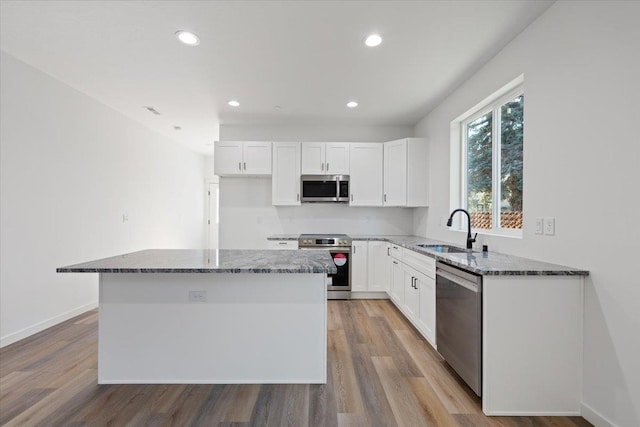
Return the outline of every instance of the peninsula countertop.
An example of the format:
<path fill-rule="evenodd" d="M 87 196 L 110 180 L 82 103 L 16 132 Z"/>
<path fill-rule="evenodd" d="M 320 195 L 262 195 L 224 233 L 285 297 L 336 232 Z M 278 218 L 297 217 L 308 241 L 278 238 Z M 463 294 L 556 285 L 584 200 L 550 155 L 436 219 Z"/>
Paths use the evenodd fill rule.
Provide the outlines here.
<path fill-rule="evenodd" d="M 232 250 L 220 249 L 216 250 L 200 249 L 149 249 L 58 268 L 56 272 L 125 273 L 279 273 L 300 274 L 322 273 L 335 274 L 337 270 L 330 254 L 327 250 L 309 250 L 301 251 L 279 250 Z"/>
<path fill-rule="evenodd" d="M 461 246 L 437 240 L 411 235 L 349 235 L 353 240 L 376 241 L 385 241 L 422 254 L 480 275 L 499 276 L 588 276 L 590 271 L 520 257 L 496 252 L 483 252 L 476 250 L 468 250 L 458 253 L 445 253 L 429 248 L 423 248 L 417 245 L 423 244 Z M 298 240 L 292 235 L 274 235 L 267 238 L 271 240 Z"/>

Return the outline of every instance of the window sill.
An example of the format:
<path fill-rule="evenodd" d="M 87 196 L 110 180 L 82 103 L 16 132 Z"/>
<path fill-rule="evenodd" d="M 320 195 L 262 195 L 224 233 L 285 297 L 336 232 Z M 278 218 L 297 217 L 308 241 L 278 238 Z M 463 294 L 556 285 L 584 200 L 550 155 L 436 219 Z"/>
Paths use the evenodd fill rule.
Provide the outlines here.
<path fill-rule="evenodd" d="M 477 229 L 472 229 L 470 233 L 474 234 L 476 233 L 481 236 L 502 237 L 507 238 L 523 239 L 523 230 L 513 230 L 507 233 L 497 231 L 493 230 Z M 452 228 L 449 230 L 466 234 L 468 230 L 464 229 L 454 229 Z"/>

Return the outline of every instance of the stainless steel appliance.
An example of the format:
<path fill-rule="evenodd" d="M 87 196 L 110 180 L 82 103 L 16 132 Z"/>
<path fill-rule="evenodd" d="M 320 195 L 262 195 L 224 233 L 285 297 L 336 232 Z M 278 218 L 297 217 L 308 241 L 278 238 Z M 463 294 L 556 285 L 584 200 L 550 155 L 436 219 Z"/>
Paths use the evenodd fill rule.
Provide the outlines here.
<path fill-rule="evenodd" d="M 482 277 L 441 262 L 436 262 L 436 334 L 437 350 L 447 362 L 460 376 L 479 397 L 482 393 Z"/>
<path fill-rule="evenodd" d="M 301 202 L 305 203 L 314 202 L 330 202 L 347 203 L 349 200 L 349 175 L 301 175 Z"/>
<path fill-rule="evenodd" d="M 351 267 L 350 269 L 352 239 L 348 236 L 344 234 L 326 235 L 328 234 L 301 234 L 298 240 L 299 249 L 326 249 L 330 252 L 337 269 L 337 273 L 328 275 L 328 299 L 350 299 L 351 293 Z"/>

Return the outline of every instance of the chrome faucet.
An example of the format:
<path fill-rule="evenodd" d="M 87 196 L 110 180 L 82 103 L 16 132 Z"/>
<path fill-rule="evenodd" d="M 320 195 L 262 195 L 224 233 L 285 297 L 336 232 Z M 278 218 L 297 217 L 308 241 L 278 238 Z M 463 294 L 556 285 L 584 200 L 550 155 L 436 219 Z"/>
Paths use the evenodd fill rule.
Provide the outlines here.
<path fill-rule="evenodd" d="M 467 215 L 468 231 L 467 235 L 466 248 L 468 249 L 472 249 L 472 244 L 476 241 L 477 233 L 475 235 L 472 239 L 471 232 L 471 221 L 470 214 L 465 209 L 459 208 L 452 211 L 447 221 L 446 225 L 450 227 L 452 225 L 452 221 L 453 217 L 456 212 L 462 212 Z"/>

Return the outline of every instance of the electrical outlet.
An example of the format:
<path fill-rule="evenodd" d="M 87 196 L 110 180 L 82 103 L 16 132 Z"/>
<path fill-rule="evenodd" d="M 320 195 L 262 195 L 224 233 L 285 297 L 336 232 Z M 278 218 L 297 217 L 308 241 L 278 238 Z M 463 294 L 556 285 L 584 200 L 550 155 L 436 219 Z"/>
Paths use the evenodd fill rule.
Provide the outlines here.
<path fill-rule="evenodd" d="M 539 217 L 535 218 L 535 234 L 540 235 L 542 235 L 544 232 L 544 220 L 542 217 Z"/>
<path fill-rule="evenodd" d="M 189 291 L 188 298 L 190 303 L 191 302 L 195 302 L 202 303 L 206 302 L 207 298 L 206 297 L 206 291 Z"/>
<path fill-rule="evenodd" d="M 122 214 L 122 221 L 123 223 L 128 222 L 128 214 Z"/>
<path fill-rule="evenodd" d="M 544 234 L 552 236 L 555 235 L 555 218 L 545 218 L 544 221 Z"/>

